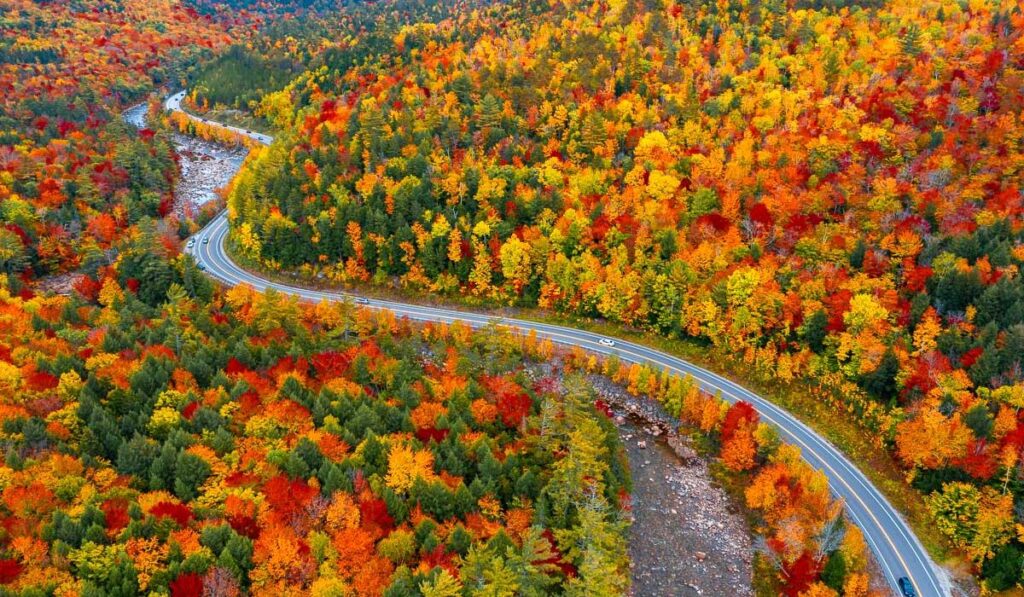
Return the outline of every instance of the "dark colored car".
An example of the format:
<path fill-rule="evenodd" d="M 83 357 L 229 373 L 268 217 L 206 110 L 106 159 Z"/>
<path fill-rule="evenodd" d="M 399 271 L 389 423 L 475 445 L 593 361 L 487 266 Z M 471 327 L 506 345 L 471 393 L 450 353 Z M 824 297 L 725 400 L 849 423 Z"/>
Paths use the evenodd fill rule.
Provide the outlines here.
<path fill-rule="evenodd" d="M 916 597 L 917 594 L 911 581 L 908 577 L 902 577 L 897 580 L 897 583 L 904 597 Z"/>

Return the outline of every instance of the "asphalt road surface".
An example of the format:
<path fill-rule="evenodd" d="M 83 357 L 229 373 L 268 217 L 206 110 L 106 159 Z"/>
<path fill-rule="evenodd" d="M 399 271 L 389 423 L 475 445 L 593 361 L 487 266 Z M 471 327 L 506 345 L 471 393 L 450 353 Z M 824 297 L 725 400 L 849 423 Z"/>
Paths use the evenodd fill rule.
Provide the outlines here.
<path fill-rule="evenodd" d="M 493 316 L 464 311 L 373 299 L 357 299 L 368 307 L 391 310 L 398 315 L 421 321 L 453 322 L 462 321 L 478 328 L 496 321 L 504 326 L 525 332 L 534 331 L 539 338 L 547 338 L 564 345 L 577 346 L 601 355 L 616 355 L 624 362 L 649 364 L 677 374 L 690 375 L 708 392 L 717 393 L 730 402 L 747 401 L 755 407 L 762 419 L 776 428 L 784 441 L 800 447 L 804 458 L 812 466 L 826 474 L 832 493 L 844 500 L 849 517 L 862 531 L 895 594 L 902 595 L 897 582 L 900 577 L 909 578 L 918 595 L 925 597 L 948 595 L 949 590 L 944 578 L 908 525 L 883 495 L 841 451 L 791 414 L 756 394 L 729 380 L 684 360 L 642 345 L 568 327 L 507 318 L 496 320 Z M 313 302 L 359 297 L 347 293 L 315 290 L 270 281 L 235 264 L 224 249 L 229 229 L 226 212 L 222 212 L 194 237 L 195 243 L 189 251 L 207 274 L 226 285 L 247 284 L 258 290 L 272 289 Z M 179 111 L 185 92 L 181 91 L 165 99 L 165 109 Z M 272 137 L 234 127 L 225 127 L 266 144 L 272 143 Z"/>

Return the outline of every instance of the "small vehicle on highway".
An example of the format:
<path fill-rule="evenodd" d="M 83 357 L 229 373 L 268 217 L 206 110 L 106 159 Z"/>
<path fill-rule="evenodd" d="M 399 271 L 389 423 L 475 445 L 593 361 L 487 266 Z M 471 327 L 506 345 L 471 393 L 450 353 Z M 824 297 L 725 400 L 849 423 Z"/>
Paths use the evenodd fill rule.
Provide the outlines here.
<path fill-rule="evenodd" d="M 204 237 L 202 241 L 202 242 L 204 245 L 209 243 L 209 239 L 208 237 Z"/>
<path fill-rule="evenodd" d="M 598 343 L 603 346 L 610 347 L 614 347 L 615 345 L 615 341 L 611 339 L 607 338 L 601 338 Z"/>
<path fill-rule="evenodd" d="M 187 244 L 188 249 L 193 247 L 195 243 L 195 239 L 190 239 Z"/>
<path fill-rule="evenodd" d="M 367 305 L 370 303 L 369 299 L 368 299 L 364 297 L 356 297 L 355 302 L 358 304 L 363 305 Z"/>
<path fill-rule="evenodd" d="M 206 268 L 205 264 L 201 263 L 200 262 L 197 266 L 197 268 L 201 271 L 205 271 L 206 269 Z"/>
<path fill-rule="evenodd" d="M 908 577 L 902 577 L 897 580 L 897 584 L 899 587 L 903 596 L 906 597 L 916 597 L 916 593 L 913 585 L 911 581 Z"/>

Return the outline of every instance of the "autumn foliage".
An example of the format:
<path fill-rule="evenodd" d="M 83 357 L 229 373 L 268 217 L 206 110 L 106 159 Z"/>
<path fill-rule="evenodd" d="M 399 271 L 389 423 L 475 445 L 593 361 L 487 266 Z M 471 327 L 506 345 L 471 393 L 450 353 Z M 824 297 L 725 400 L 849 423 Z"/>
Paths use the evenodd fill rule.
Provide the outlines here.
<path fill-rule="evenodd" d="M 695 338 L 758 378 L 782 385 L 807 379 L 816 398 L 856 419 L 906 467 L 912 485 L 929 496 L 955 480 L 1019 494 L 1020 404 L 1024 347 L 1024 205 L 1020 171 L 1024 70 L 1024 15 L 1015 3 L 928 1 L 722 3 L 617 1 L 502 4 L 434 22 L 396 27 L 389 41 L 367 48 L 361 61 L 344 61 L 295 78 L 294 87 L 273 97 L 285 134 L 281 142 L 252 158 L 227 200 L 240 259 L 348 284 L 395 284 L 413 291 L 449 295 L 471 303 L 539 306 L 575 316 L 602 318 L 672 336 Z M 742 425 L 723 442 L 729 469 L 748 469 L 754 443 Z M 1021 558 L 1023 545 L 1005 530 L 992 539 L 1007 562 Z"/>
<path fill-rule="evenodd" d="M 474 333 L 462 326 L 414 326 L 387 313 L 371 313 L 343 303 L 308 306 L 273 294 L 259 295 L 240 287 L 204 303 L 176 290 L 159 307 L 151 307 L 107 278 L 98 305 L 76 297 L 20 298 L 0 289 L 0 419 L 11 453 L 0 468 L 0 582 L 6 590 L 74 594 L 267 595 L 346 594 L 371 596 L 428 594 L 433 585 L 488 587 L 496 594 L 577 591 L 593 595 L 620 595 L 628 585 L 625 530 L 620 497 L 628 488 L 615 429 L 593 406 L 592 391 L 579 376 L 559 383 L 532 384 L 528 369 L 545 354 L 537 345 L 496 328 Z M 581 536 L 595 543 L 581 550 Z"/>

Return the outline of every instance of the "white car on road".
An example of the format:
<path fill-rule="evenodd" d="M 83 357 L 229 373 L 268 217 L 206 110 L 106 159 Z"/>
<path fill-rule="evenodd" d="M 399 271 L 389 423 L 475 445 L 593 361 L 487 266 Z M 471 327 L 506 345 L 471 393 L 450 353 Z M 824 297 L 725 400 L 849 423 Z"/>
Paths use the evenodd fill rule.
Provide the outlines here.
<path fill-rule="evenodd" d="M 616 344 L 614 340 L 607 338 L 602 338 L 597 342 L 601 345 L 607 347 L 614 347 Z"/>

